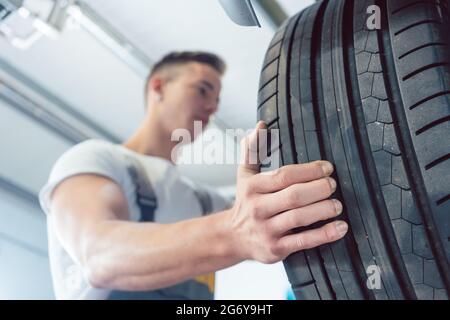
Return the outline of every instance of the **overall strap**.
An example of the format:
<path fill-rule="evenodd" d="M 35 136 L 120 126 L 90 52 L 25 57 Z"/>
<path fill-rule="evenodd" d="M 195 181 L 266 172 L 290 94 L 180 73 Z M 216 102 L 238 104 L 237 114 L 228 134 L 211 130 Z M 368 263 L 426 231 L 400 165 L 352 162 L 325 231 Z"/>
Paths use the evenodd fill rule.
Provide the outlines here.
<path fill-rule="evenodd" d="M 154 221 L 154 215 L 158 205 L 156 196 L 153 188 L 148 178 L 145 169 L 140 161 L 131 156 L 127 156 L 129 163 L 127 167 L 127 170 L 135 186 L 136 190 L 136 201 L 140 209 L 141 216 L 140 219 L 141 222 L 149 222 Z"/>
<path fill-rule="evenodd" d="M 197 186 L 194 191 L 194 192 L 196 196 L 199 201 L 202 208 L 202 215 L 206 215 L 212 212 L 213 210 L 213 205 L 211 197 L 209 192 L 206 190 Z"/>

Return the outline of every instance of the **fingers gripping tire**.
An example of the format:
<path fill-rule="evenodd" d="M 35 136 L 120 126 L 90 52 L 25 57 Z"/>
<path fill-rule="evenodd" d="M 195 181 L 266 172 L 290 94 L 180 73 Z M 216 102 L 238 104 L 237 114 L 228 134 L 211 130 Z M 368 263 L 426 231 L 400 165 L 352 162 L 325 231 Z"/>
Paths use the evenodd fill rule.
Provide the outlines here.
<path fill-rule="evenodd" d="M 289 19 L 276 33 L 266 54 L 261 74 L 258 104 L 258 118 L 265 121 L 271 129 L 279 129 L 279 150 L 271 150 L 279 154 L 283 165 L 325 159 L 334 163 L 338 187 L 336 195 L 344 204 L 344 218 L 350 223 L 350 231 L 344 239 L 332 244 L 293 254 L 283 262 L 297 299 L 448 299 L 450 291 L 450 72 L 449 1 L 381 0 L 332 0 L 317 3 Z M 367 8 L 376 4 L 380 9 L 381 29 L 369 30 Z"/>

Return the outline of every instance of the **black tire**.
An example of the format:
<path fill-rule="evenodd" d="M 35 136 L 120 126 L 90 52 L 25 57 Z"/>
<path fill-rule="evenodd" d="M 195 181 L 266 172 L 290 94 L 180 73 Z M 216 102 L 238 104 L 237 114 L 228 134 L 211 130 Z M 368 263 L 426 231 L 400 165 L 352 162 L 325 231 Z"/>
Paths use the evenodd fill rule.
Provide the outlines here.
<path fill-rule="evenodd" d="M 280 129 L 279 152 L 282 164 L 302 163 L 325 158 L 335 164 L 334 178 L 339 182 L 335 195 L 344 203 L 343 218 L 350 224 L 350 230 L 344 239 L 329 245 L 295 253 L 283 262 L 297 299 L 447 299 L 450 295 L 450 71 L 449 0 L 438 1 L 396 0 L 389 1 L 357 0 L 330 0 L 314 4 L 285 22 L 276 33 L 266 54 L 261 75 L 258 105 L 258 118 L 265 121 L 271 129 Z M 366 12 L 369 5 L 379 5 L 381 16 L 381 30 L 369 30 L 365 22 L 369 16 Z M 375 268 L 380 269 L 381 287 L 368 289 L 367 280 L 376 280 Z"/>

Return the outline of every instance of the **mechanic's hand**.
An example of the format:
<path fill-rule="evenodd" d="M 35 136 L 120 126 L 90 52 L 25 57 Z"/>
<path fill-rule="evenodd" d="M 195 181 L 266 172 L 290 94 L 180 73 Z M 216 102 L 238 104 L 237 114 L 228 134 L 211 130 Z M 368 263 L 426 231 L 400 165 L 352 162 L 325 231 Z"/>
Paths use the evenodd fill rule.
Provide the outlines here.
<path fill-rule="evenodd" d="M 292 253 L 301 250 L 311 248 L 340 239 L 346 234 L 348 227 L 344 221 L 334 221 L 319 228 L 297 233 L 292 232 L 293 228 L 307 226 L 318 221 L 336 217 L 342 212 L 342 205 L 338 200 L 328 199 L 336 189 L 336 181 L 329 177 L 333 170 L 333 166 L 328 161 L 317 161 L 305 164 L 288 165 L 273 171 L 260 173 L 260 165 L 249 163 L 249 154 L 254 151 L 257 141 L 257 130 L 265 128 L 265 123 L 259 122 L 251 135 L 244 139 L 241 145 L 243 159 L 238 171 L 236 201 L 230 212 L 230 223 L 233 234 L 239 246 L 239 251 L 243 259 L 250 259 L 265 263 L 274 263 L 282 260 Z"/>

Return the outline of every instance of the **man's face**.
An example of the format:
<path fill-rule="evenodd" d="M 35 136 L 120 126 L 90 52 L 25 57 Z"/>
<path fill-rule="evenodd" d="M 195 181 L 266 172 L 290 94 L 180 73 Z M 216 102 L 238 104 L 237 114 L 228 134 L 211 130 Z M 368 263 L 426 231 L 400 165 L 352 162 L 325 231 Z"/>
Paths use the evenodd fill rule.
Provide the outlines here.
<path fill-rule="evenodd" d="M 181 128 L 189 130 L 194 139 L 194 121 L 201 121 L 203 128 L 208 124 L 210 116 L 217 111 L 221 86 L 221 76 L 215 69 L 205 64 L 194 62 L 180 66 L 174 78 L 169 81 L 165 82 L 162 88 L 162 95 L 161 106 L 159 112 L 159 120 L 163 122 L 165 128 L 171 131 Z"/>

